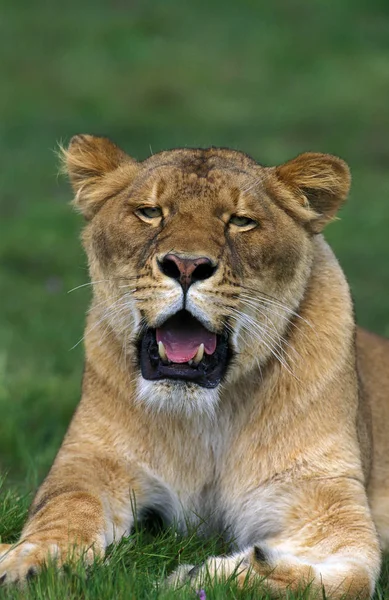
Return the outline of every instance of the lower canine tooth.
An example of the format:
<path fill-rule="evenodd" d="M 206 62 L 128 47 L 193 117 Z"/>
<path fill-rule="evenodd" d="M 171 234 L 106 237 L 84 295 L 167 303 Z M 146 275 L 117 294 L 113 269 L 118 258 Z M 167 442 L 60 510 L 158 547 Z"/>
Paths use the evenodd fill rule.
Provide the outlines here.
<path fill-rule="evenodd" d="M 158 349 L 159 355 L 164 362 L 167 362 L 168 360 L 168 359 L 164 345 L 162 341 L 159 341 L 158 344 Z"/>
<path fill-rule="evenodd" d="M 194 358 L 192 359 L 194 364 L 197 365 L 202 360 L 204 353 L 204 345 L 205 344 L 201 343 Z"/>

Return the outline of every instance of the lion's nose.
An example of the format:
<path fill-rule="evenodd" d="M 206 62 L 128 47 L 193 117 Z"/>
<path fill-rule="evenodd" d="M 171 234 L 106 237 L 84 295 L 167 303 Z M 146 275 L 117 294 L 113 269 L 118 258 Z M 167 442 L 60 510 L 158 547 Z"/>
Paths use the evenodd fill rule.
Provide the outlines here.
<path fill-rule="evenodd" d="M 209 257 L 183 257 L 170 253 L 163 257 L 159 264 L 160 269 L 165 275 L 178 281 L 179 281 L 184 291 L 187 291 L 190 286 L 195 282 L 205 280 L 209 278 L 213 275 L 217 268 Z"/>

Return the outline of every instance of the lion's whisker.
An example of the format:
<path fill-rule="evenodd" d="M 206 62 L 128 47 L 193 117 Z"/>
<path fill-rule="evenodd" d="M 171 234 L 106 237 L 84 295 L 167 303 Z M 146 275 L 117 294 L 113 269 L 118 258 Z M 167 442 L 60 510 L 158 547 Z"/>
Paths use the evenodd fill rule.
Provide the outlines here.
<path fill-rule="evenodd" d="M 252 301 L 249 301 L 245 299 L 241 299 L 241 302 L 243 305 L 258 311 L 262 315 L 264 316 L 272 327 L 272 329 L 282 342 L 286 345 L 298 356 L 300 356 L 293 346 L 285 339 L 285 337 L 278 332 L 273 322 L 269 317 L 268 313 L 272 314 L 288 321 L 288 324 L 292 325 L 298 329 L 299 329 L 297 325 L 289 320 L 286 316 L 279 313 L 270 308 L 270 310 L 267 306 L 267 313 L 263 310 Z"/>
<path fill-rule="evenodd" d="M 271 296 L 266 294 L 260 290 L 254 288 L 250 288 L 242 284 L 241 287 L 250 291 L 253 291 L 256 295 L 255 297 L 250 297 L 255 301 L 272 304 L 287 311 L 292 315 L 306 323 L 310 328 L 314 330 L 313 325 L 306 319 L 300 315 L 300 314 L 281 302 L 281 301 Z M 263 298 L 260 297 L 263 296 Z"/>
<path fill-rule="evenodd" d="M 100 347 L 105 338 L 110 328 L 112 329 L 112 325 L 113 317 L 114 317 L 116 321 L 118 317 L 129 308 L 128 303 L 123 303 L 125 304 L 120 305 L 113 311 L 108 315 L 105 317 L 107 321 L 104 331 L 100 337 L 99 342 L 98 342 Z M 123 319 L 123 316 L 119 321 L 118 326 L 120 323 Z"/>
<path fill-rule="evenodd" d="M 288 372 L 293 376 L 295 376 L 279 352 L 272 346 L 267 343 L 266 339 L 263 338 L 264 335 L 274 343 L 277 345 L 277 342 L 260 326 L 245 313 L 234 309 L 233 311 L 238 316 L 234 318 L 239 318 L 244 322 L 241 322 L 242 327 L 245 327 L 246 331 L 252 334 L 252 328 L 256 329 L 258 333 L 262 336 L 258 338 L 268 349 L 273 355 Z"/>
<path fill-rule="evenodd" d="M 269 313 L 280 317 L 281 318 L 288 318 L 288 326 L 292 327 L 298 331 L 300 335 L 302 335 L 304 339 L 309 340 L 309 336 L 307 332 L 303 329 L 300 323 L 297 323 L 287 316 L 279 312 L 274 310 L 271 305 L 269 305 L 267 301 L 256 298 L 242 294 L 241 299 L 242 304 L 248 303 L 252 308 L 259 310 L 258 303 L 262 305 Z M 311 326 L 312 331 L 316 333 L 315 328 Z"/>
<path fill-rule="evenodd" d="M 124 298 L 120 297 L 104 310 L 101 319 L 98 320 L 96 324 L 95 322 L 91 328 L 86 328 L 85 332 L 81 339 L 72 347 L 71 346 L 70 351 L 76 348 L 79 344 L 83 342 L 87 334 L 91 333 L 92 331 L 106 319 L 107 319 L 109 314 L 112 309 L 117 303 L 123 299 Z"/>
<path fill-rule="evenodd" d="M 87 287 L 88 286 L 92 286 L 101 283 L 108 282 L 111 280 L 105 279 L 101 280 L 100 280 L 88 282 L 77 286 L 67 291 L 68 294 L 73 292 L 81 288 Z"/>
<path fill-rule="evenodd" d="M 66 293 L 71 293 L 79 289 L 90 286 L 93 286 L 97 284 L 106 283 L 110 283 L 114 281 L 123 279 L 128 280 L 132 280 L 137 279 L 140 277 L 138 276 L 134 276 L 132 277 L 127 277 L 113 278 L 97 280 L 84 283 L 77 286 L 67 291 L 69 292 Z"/>
<path fill-rule="evenodd" d="M 235 310 L 234 312 L 236 312 L 245 319 L 249 321 L 252 326 L 256 328 L 261 332 L 264 331 L 271 339 L 274 342 L 281 348 L 282 348 L 281 344 L 272 338 L 269 333 L 267 333 L 268 329 L 265 325 L 261 325 L 256 321 L 249 315 L 248 314 L 243 312 L 236 309 Z M 284 342 L 285 340 L 280 335 L 277 331 L 273 323 L 270 321 L 273 327 L 274 332 L 275 332 L 279 339 L 279 340 L 283 339 Z"/>
<path fill-rule="evenodd" d="M 97 303 L 97 304 L 93 301 L 91 305 L 88 310 L 88 313 L 90 313 L 94 310 L 97 309 L 106 303 L 106 299 L 103 299 L 103 300 Z M 130 296 L 130 294 L 136 289 L 133 289 L 129 290 L 121 296 L 120 297 L 119 299 L 124 299 L 127 294 Z M 137 300 L 135 297 L 134 299 L 131 295 L 131 299 Z"/>

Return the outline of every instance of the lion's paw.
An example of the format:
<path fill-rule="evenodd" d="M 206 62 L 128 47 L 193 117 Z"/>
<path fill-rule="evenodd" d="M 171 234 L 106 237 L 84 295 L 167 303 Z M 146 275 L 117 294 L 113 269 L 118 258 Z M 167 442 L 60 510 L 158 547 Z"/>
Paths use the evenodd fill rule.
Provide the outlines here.
<path fill-rule="evenodd" d="M 239 580 L 243 580 L 250 576 L 251 567 L 250 564 L 250 557 L 245 552 L 225 557 L 211 557 L 204 562 L 201 566 L 186 565 L 182 565 L 175 570 L 167 579 L 167 585 L 176 588 L 180 587 L 187 583 L 192 587 L 197 589 L 207 583 L 211 583 L 216 580 L 223 581 L 236 578 Z"/>
<path fill-rule="evenodd" d="M 166 580 L 166 587 L 178 588 L 184 585 L 189 581 L 191 581 L 191 574 L 199 568 L 192 565 L 187 564 L 183 564 L 178 567 Z"/>
<path fill-rule="evenodd" d="M 13 545 L 5 544 L 0 544 L 0 584 L 5 584 L 22 582 L 36 575 L 41 569 L 43 565 L 50 561 L 55 562 L 59 554 L 59 550 L 57 544 L 38 544 L 27 542 L 21 542 Z"/>

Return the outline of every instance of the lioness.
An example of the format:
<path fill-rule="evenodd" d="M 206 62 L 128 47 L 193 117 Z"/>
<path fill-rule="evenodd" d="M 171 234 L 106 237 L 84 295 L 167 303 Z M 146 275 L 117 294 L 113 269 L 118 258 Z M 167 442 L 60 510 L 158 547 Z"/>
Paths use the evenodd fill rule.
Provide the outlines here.
<path fill-rule="evenodd" d="M 236 554 L 210 558 L 202 567 L 182 566 L 169 578 L 173 586 L 190 579 L 196 586 L 208 578 L 235 575 L 239 583 L 264 579 L 270 591 L 281 595 L 309 584 L 312 595 L 321 595 L 323 586 L 328 597 L 371 597 L 380 569 L 380 551 L 389 541 L 389 342 L 356 328 L 349 288 L 339 264 L 321 234 L 347 196 L 350 184 L 349 168 L 341 159 L 327 154 L 306 153 L 278 167 L 265 168 L 243 153 L 225 149 L 175 149 L 137 163 L 108 139 L 79 134 L 62 154 L 75 192 L 74 204 L 87 220 L 83 235 L 93 286 L 93 298 L 85 333 L 86 358 L 81 401 L 50 473 L 39 490 L 17 546 L 1 545 L 0 577 L 3 582 L 15 582 L 35 573 L 50 555 L 61 565 L 74 545 L 87 560 L 103 553 L 108 544 L 131 532 L 135 506 L 139 519 L 151 510 L 181 526 L 202 520 L 210 528 L 228 532 Z"/>

